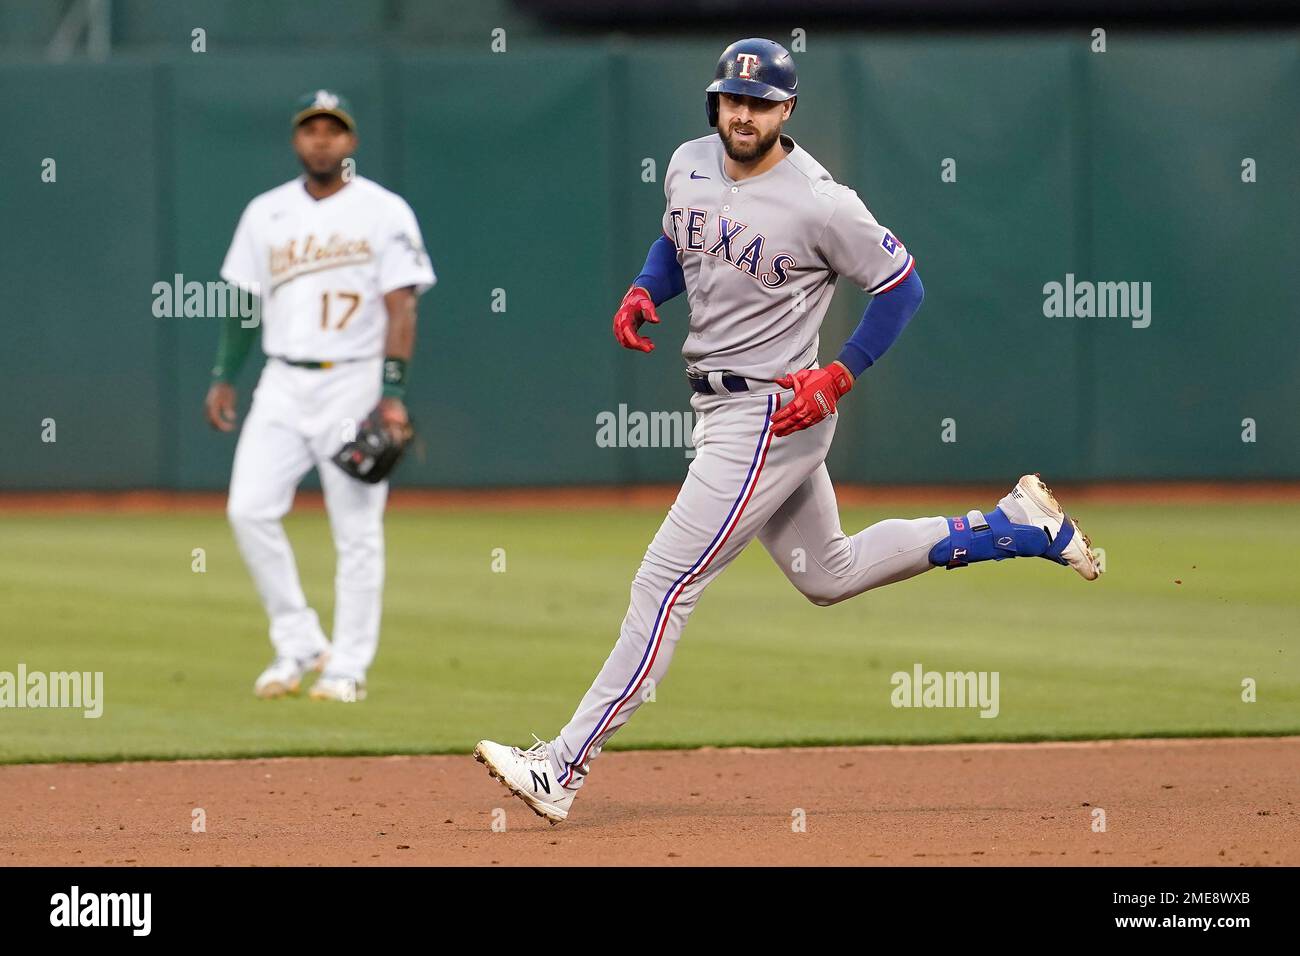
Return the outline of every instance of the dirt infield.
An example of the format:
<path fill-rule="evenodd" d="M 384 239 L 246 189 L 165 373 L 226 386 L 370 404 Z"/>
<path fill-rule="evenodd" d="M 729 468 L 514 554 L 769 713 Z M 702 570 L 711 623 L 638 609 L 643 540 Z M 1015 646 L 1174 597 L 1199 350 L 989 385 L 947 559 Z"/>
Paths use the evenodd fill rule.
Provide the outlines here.
<path fill-rule="evenodd" d="M 938 865 L 1300 865 L 1300 808 L 1296 807 L 1300 737 L 1274 738 L 754 750 L 743 749 L 614 753 L 603 755 L 569 822 L 552 828 L 509 795 L 469 757 L 318 758 L 0 767 L 0 865 L 537 865 L 541 864 Z M 1105 812 L 1105 832 L 1093 831 L 1098 809 Z M 193 832 L 197 810 L 202 810 L 206 832 Z"/>

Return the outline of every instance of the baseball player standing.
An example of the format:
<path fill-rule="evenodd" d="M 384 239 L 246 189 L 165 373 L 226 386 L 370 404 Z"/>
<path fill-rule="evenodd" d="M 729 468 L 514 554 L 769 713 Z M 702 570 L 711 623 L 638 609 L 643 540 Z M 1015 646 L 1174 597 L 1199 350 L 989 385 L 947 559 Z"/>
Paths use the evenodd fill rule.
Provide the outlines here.
<path fill-rule="evenodd" d="M 894 341 L 923 299 L 913 257 L 896 235 L 878 223 L 854 191 L 834 181 L 818 162 L 781 131 L 796 106 L 797 79 L 790 53 L 771 40 L 747 39 L 724 50 L 707 93 L 708 119 L 717 132 L 679 146 L 666 173 L 663 230 L 614 318 L 614 335 L 624 347 L 650 352 L 654 345 L 637 332 L 643 322 L 658 323 L 655 307 L 685 290 L 689 298 L 690 324 L 683 351 L 696 414 L 695 457 L 671 511 L 651 543 L 633 582 L 631 601 L 614 648 L 571 719 L 554 740 L 523 749 L 482 740 L 474 753 L 502 783 L 553 824 L 564 820 L 595 756 L 645 699 L 644 689 L 662 680 L 689 614 L 705 588 L 756 536 L 797 589 L 817 605 L 829 605 L 934 568 L 1026 556 L 1046 557 L 1092 580 L 1100 573 L 1090 543 L 1036 475 L 1025 475 L 995 509 L 960 516 L 881 521 L 850 537 L 841 530 L 835 494 L 824 462 L 837 424 L 837 403 Z M 874 297 L 857 329 L 831 365 L 817 367 L 819 328 L 841 275 Z"/>
<path fill-rule="evenodd" d="M 331 462 L 372 410 L 394 434 L 410 427 L 403 400 L 414 341 L 418 297 L 436 282 L 414 213 L 402 198 L 360 175 L 345 175 L 345 162 L 357 148 L 356 128 L 349 105 L 335 93 L 323 89 L 304 97 L 292 121 L 292 144 L 305 174 L 254 198 L 242 214 L 220 274 L 226 280 L 259 296 L 266 362 L 235 450 L 227 512 L 239 547 L 269 617 L 275 659 L 255 681 L 255 695 L 270 699 L 296 693 L 308 671 L 323 670 L 310 693 L 314 700 L 364 700 L 366 674 L 378 648 L 384 568 L 383 515 L 389 484 L 359 480 Z M 337 556 L 333 642 L 327 641 L 315 611 L 308 606 L 281 519 L 290 509 L 297 486 L 312 466 L 318 469 Z M 236 417 L 235 379 L 257 332 L 230 318 L 225 322 L 205 409 L 209 424 L 222 431 L 234 430 Z"/>

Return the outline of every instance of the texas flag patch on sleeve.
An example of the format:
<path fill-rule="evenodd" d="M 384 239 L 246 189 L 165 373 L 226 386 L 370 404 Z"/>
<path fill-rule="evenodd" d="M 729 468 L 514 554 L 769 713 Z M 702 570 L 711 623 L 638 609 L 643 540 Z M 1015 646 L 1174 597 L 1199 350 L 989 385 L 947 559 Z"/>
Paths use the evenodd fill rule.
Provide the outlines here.
<path fill-rule="evenodd" d="M 882 248 L 893 258 L 896 254 L 901 244 L 890 232 L 886 232 L 881 241 Z"/>

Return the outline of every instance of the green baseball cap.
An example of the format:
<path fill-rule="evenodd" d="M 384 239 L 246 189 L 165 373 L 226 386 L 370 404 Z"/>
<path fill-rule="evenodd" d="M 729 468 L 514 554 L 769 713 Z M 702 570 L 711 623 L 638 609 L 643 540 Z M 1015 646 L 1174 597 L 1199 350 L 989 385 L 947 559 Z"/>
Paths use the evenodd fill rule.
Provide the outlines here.
<path fill-rule="evenodd" d="M 328 115 L 336 118 L 352 132 L 356 132 L 356 124 L 352 116 L 350 103 L 341 95 L 325 89 L 318 89 L 299 98 L 291 126 L 296 129 L 303 121 L 318 115 Z"/>

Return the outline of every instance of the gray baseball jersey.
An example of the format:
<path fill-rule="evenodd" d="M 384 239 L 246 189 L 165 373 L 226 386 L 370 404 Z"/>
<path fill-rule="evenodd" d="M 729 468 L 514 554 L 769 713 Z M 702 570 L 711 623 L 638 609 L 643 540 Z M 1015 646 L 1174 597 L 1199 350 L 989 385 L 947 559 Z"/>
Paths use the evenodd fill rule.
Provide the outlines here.
<path fill-rule="evenodd" d="M 911 255 L 890 231 L 878 223 L 854 190 L 834 181 L 828 172 L 787 135 L 780 138 L 789 155 L 766 173 L 736 182 L 725 175 L 723 143 L 715 133 L 682 144 L 672 156 L 665 179 L 664 234 L 674 242 L 684 274 L 690 309 L 690 325 L 682 353 L 689 367 L 703 372 L 723 371 L 767 382 L 816 362 L 819 330 L 831 300 L 837 278 L 842 275 L 869 293 L 886 291 L 905 278 L 911 267 Z"/>

